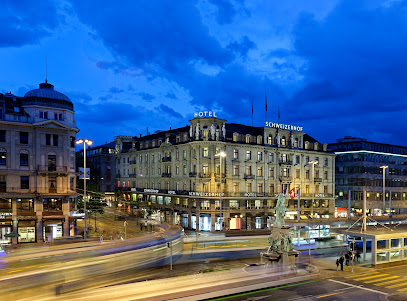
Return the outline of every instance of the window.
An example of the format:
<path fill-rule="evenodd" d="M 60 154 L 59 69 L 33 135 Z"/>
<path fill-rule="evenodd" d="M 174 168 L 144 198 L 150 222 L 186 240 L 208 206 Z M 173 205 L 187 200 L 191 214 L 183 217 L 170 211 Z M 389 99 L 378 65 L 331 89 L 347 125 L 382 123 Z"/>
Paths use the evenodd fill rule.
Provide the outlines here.
<path fill-rule="evenodd" d="M 29 189 L 29 176 L 21 176 L 20 179 L 20 185 L 21 189 Z"/>
<path fill-rule="evenodd" d="M 310 172 L 311 171 L 307 170 L 305 172 L 305 177 L 306 179 L 310 179 Z"/>
<path fill-rule="evenodd" d="M 246 191 L 247 193 L 251 193 L 252 191 L 252 184 L 251 183 L 247 183 L 246 187 Z"/>
<path fill-rule="evenodd" d="M 58 135 L 56 135 L 46 134 L 46 145 L 49 145 L 58 146 Z M 71 148 L 72 146 L 72 145 L 71 143 Z M 71 138 L 73 138 L 72 136 Z M 70 142 L 72 143 L 72 141 Z"/>
<path fill-rule="evenodd" d="M 46 111 L 40 111 L 39 113 L 39 117 L 42 119 L 48 119 L 48 112 Z"/>
<path fill-rule="evenodd" d="M 324 180 L 327 180 L 328 178 L 328 171 L 324 171 Z"/>
<path fill-rule="evenodd" d="M 274 184 L 269 184 L 269 192 L 270 194 L 274 194 Z"/>
<path fill-rule="evenodd" d="M 264 184 L 260 183 L 259 182 L 257 192 L 259 193 L 263 193 L 263 185 Z"/>
<path fill-rule="evenodd" d="M 239 176 L 239 165 L 234 165 L 233 168 L 233 176 Z"/>
<path fill-rule="evenodd" d="M 5 175 L 1 175 L 0 178 L 0 192 L 6 192 L 6 177 Z M 7 208 L 2 208 L 0 205 L 0 209 L 5 209 Z M 11 208 L 11 200 L 10 202 L 10 210 Z"/>
<path fill-rule="evenodd" d="M 233 183 L 233 192 L 235 193 L 239 193 L 239 183 Z"/>
<path fill-rule="evenodd" d="M 63 120 L 62 115 L 63 117 L 62 113 L 56 113 L 55 111 L 54 115 L 54 119 L 57 120 L 63 121 L 61 120 Z"/>
<path fill-rule="evenodd" d="M 324 194 L 328 194 L 328 186 L 324 186 Z"/>
<path fill-rule="evenodd" d="M 4 130 L 0 130 L 0 142 L 6 142 L 6 131 Z"/>
<path fill-rule="evenodd" d="M 203 157 L 208 157 L 209 156 L 209 152 L 207 147 L 206 147 L 202 149 L 202 153 Z"/>
<path fill-rule="evenodd" d="M 246 160 L 251 160 L 251 151 L 246 151 Z"/>
<path fill-rule="evenodd" d="M 309 156 L 306 156 L 305 159 L 305 164 L 308 164 L 309 162 Z"/>
<path fill-rule="evenodd" d="M 179 166 L 177 164 L 176 169 L 176 175 L 180 174 L 179 173 Z"/>
<path fill-rule="evenodd" d="M 281 144 L 282 146 L 286 146 L 287 145 L 287 141 L 285 136 L 282 136 L 281 140 Z"/>
<path fill-rule="evenodd" d="M 187 166 L 185 165 L 183 165 L 183 175 L 186 175 L 187 171 Z"/>
<path fill-rule="evenodd" d="M 203 165 L 202 168 L 203 175 L 208 175 L 209 173 L 209 166 L 207 165 Z"/>
<path fill-rule="evenodd" d="M 263 168 L 262 167 L 258 167 L 257 170 L 257 176 L 259 177 L 263 177 Z"/>
<path fill-rule="evenodd" d="M 263 153 L 259 151 L 257 154 L 257 161 L 262 161 L 263 159 Z"/>
<path fill-rule="evenodd" d="M 56 154 L 49 154 L 48 157 L 48 171 L 56 171 Z"/>
<path fill-rule="evenodd" d="M 176 151 L 176 160 L 179 160 L 179 151 Z M 179 137 L 178 136 L 178 138 L 179 138 Z"/>
<path fill-rule="evenodd" d="M 238 149 L 234 149 L 233 156 L 234 159 L 239 159 L 239 154 Z"/>
<path fill-rule="evenodd" d="M 267 139 L 267 144 L 272 145 L 273 144 L 272 141 L 272 135 L 269 135 Z"/>
<path fill-rule="evenodd" d="M 327 167 L 328 165 L 328 158 L 325 158 L 324 165 L 325 166 Z"/>
<path fill-rule="evenodd" d="M 310 193 L 310 186 L 308 185 L 306 185 L 305 189 L 305 193 L 308 194 Z"/>
<path fill-rule="evenodd" d="M 274 168 L 273 167 L 269 167 L 269 175 L 268 173 L 269 178 L 273 178 L 274 176 Z"/>
<path fill-rule="evenodd" d="M 17 199 L 17 210 L 20 211 L 34 211 L 34 204 L 33 199 Z"/>
<path fill-rule="evenodd" d="M 296 155 L 296 164 L 300 164 L 300 156 L 298 155 Z"/>
<path fill-rule="evenodd" d="M 186 160 L 187 158 L 187 150 L 183 150 L 183 159 Z"/>
<path fill-rule="evenodd" d="M 73 147 L 74 149 L 75 145 L 75 137 L 74 136 L 70 136 L 70 147 Z"/>
<path fill-rule="evenodd" d="M 272 163 L 274 160 L 274 154 L 273 153 L 269 153 L 269 163 Z"/>
<path fill-rule="evenodd" d="M 250 139 L 251 141 L 251 136 L 250 135 L 246 135 L 246 143 L 250 143 L 251 142 Z"/>
<path fill-rule="evenodd" d="M 299 179 L 300 177 L 300 169 L 296 169 L 296 179 Z"/>
<path fill-rule="evenodd" d="M 0 165 L 6 165 L 6 161 L 7 155 L 6 150 L 4 148 L 0 148 Z"/>
<path fill-rule="evenodd" d="M 29 161 L 28 163 L 29 158 L 28 151 L 24 150 L 23 150 L 21 151 L 20 152 L 20 166 L 29 166 Z"/>
<path fill-rule="evenodd" d="M 246 175 L 250 176 L 252 174 L 251 170 L 251 166 L 246 166 Z"/>
<path fill-rule="evenodd" d="M 315 157 L 315 161 L 316 161 L 318 165 L 319 163 L 319 157 Z"/>
<path fill-rule="evenodd" d="M 20 132 L 20 143 L 23 144 L 28 144 L 28 132 Z"/>

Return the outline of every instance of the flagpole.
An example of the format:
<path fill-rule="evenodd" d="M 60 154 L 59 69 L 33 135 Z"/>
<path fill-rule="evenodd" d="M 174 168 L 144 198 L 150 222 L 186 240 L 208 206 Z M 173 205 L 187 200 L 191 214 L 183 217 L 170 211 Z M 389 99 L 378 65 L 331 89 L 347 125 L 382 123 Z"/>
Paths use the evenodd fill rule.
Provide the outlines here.
<path fill-rule="evenodd" d="M 267 121 L 267 94 L 265 91 L 265 124 Z"/>
<path fill-rule="evenodd" d="M 254 114 L 253 107 L 253 99 L 252 102 L 252 128 L 253 126 L 253 112 Z"/>

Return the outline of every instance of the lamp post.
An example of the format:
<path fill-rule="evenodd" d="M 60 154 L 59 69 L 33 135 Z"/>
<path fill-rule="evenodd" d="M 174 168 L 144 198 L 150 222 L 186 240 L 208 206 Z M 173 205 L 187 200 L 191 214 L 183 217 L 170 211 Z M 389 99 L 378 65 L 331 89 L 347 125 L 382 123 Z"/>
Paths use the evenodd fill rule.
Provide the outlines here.
<path fill-rule="evenodd" d="M 389 166 L 382 165 L 384 166 L 379 167 L 382 169 L 383 177 L 383 216 L 385 213 L 385 172 L 388 167 Z"/>
<path fill-rule="evenodd" d="M 312 198 L 312 211 L 311 215 L 312 219 L 314 215 L 314 204 L 315 188 L 315 181 L 314 183 L 315 179 L 314 177 L 315 175 L 315 165 L 319 163 L 316 161 L 311 161 L 307 163 L 312 165 L 312 183 L 313 187 Z"/>
<path fill-rule="evenodd" d="M 222 158 L 226 157 L 226 153 L 222 151 L 214 156 L 220 158 L 220 194 L 219 198 L 220 204 L 220 229 L 222 232 L 223 226 L 222 208 Z"/>
<path fill-rule="evenodd" d="M 84 164 L 84 179 L 83 177 L 84 183 L 84 197 L 83 195 L 84 203 L 84 212 L 85 216 L 84 221 L 84 239 L 87 239 L 87 222 L 86 218 L 87 218 L 86 199 L 87 198 L 86 191 L 86 149 L 86 145 L 90 145 L 92 144 L 92 140 L 86 139 L 80 139 L 76 141 L 76 144 L 83 144 L 83 148 Z"/>

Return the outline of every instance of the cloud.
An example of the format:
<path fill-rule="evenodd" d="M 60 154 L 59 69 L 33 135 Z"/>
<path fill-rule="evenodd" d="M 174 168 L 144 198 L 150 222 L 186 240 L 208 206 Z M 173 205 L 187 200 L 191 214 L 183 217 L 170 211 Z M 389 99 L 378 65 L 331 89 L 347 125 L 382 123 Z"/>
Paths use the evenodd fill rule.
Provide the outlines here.
<path fill-rule="evenodd" d="M 19 1 L 6 0 L 2 2 L 2 11 L 0 15 L 0 21 L 2 28 L 0 32 L 0 47 L 20 47 L 27 44 L 33 44 L 37 43 L 43 38 L 51 35 L 60 23 L 64 21 L 62 16 L 59 13 L 55 1 L 29 1 L 31 0 Z"/>
<path fill-rule="evenodd" d="M 177 119 L 183 119 L 184 117 L 182 115 L 175 111 L 171 108 L 163 104 L 160 105 L 160 106 L 156 108 L 158 110 L 162 112 L 167 114 L 168 115 Z"/>
<path fill-rule="evenodd" d="M 109 92 L 115 94 L 119 94 L 124 92 L 124 90 L 117 87 L 111 87 L 109 90 Z"/>
<path fill-rule="evenodd" d="M 217 19 L 216 17 L 217 22 L 221 25 L 229 24 L 232 23 L 235 16 L 237 12 L 234 6 L 230 1 L 224 0 L 209 0 L 209 2 L 217 8 Z"/>
<path fill-rule="evenodd" d="M 141 96 L 141 97 L 143 100 L 151 102 L 154 98 L 155 100 L 155 96 L 152 95 L 147 93 L 141 92 L 142 93 L 137 93 L 137 95 Z"/>
<path fill-rule="evenodd" d="M 247 36 L 244 36 L 241 41 L 240 43 L 235 41 L 231 43 L 226 47 L 235 53 L 239 54 L 241 56 L 246 56 L 249 50 L 252 49 L 256 48 L 256 44 L 250 40 Z"/>

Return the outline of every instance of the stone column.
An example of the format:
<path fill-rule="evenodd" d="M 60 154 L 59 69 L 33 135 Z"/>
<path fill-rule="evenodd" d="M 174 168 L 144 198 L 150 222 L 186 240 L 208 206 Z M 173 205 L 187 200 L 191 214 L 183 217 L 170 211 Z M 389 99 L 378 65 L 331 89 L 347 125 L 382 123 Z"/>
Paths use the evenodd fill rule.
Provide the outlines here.
<path fill-rule="evenodd" d="M 43 232 L 43 226 L 42 215 L 42 211 L 41 214 L 37 214 L 36 229 L 36 241 L 38 242 L 42 242 L 44 241 Z"/>
<path fill-rule="evenodd" d="M 12 216 L 13 228 L 12 232 L 14 233 L 18 233 L 18 218 L 17 203 L 17 199 L 13 198 L 12 201 Z M 14 245 L 18 243 L 18 239 L 17 237 L 13 237 L 12 240 L 12 242 Z"/>
<path fill-rule="evenodd" d="M 216 212 L 215 205 L 214 201 L 212 204 L 212 201 L 210 205 L 211 215 L 211 232 L 215 232 L 216 216 Z"/>

